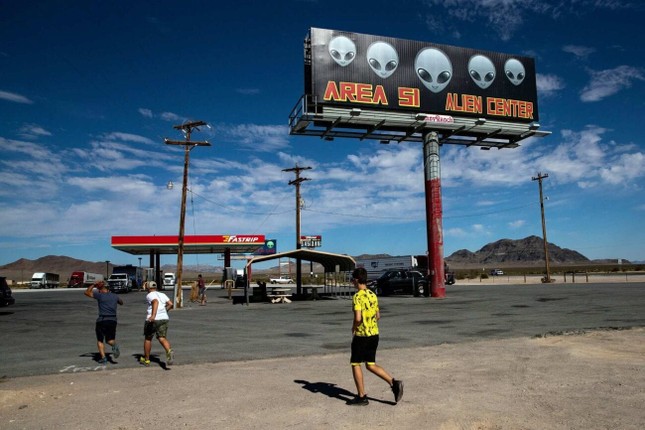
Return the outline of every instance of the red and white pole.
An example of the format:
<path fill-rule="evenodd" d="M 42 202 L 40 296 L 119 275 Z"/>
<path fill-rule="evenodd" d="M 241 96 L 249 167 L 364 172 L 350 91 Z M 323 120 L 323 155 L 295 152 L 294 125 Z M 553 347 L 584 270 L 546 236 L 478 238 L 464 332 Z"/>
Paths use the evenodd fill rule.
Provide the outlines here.
<path fill-rule="evenodd" d="M 442 209 L 439 146 L 437 132 L 429 132 L 424 135 L 424 162 L 427 230 L 428 260 L 428 274 L 431 280 L 430 291 L 432 297 L 445 298 L 445 277 L 443 246 Z"/>

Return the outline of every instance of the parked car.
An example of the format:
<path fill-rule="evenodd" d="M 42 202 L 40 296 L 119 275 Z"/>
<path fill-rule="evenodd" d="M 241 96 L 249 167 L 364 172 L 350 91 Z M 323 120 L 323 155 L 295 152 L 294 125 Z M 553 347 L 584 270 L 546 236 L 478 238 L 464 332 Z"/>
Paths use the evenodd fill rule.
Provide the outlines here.
<path fill-rule="evenodd" d="M 291 277 L 284 275 L 281 276 L 277 278 L 275 277 L 270 277 L 270 283 L 273 284 L 287 284 L 294 283 L 293 279 L 291 279 Z"/>
<path fill-rule="evenodd" d="M 445 277 L 445 285 L 451 285 L 455 284 L 456 281 L 455 274 L 454 272 L 445 272 L 444 279 Z"/>
<path fill-rule="evenodd" d="M 425 277 L 421 272 L 414 270 L 391 270 L 384 272 L 378 279 L 367 285 L 379 296 L 385 296 L 393 294 L 411 294 L 416 297 L 422 295 L 427 285 L 427 281 Z"/>
<path fill-rule="evenodd" d="M 490 274 L 493 276 L 499 276 L 504 275 L 504 274 L 503 270 L 499 269 L 494 269 L 490 271 Z"/>
<path fill-rule="evenodd" d="M 15 303 L 15 299 L 12 296 L 12 292 L 9 286 L 6 281 L 6 277 L 0 277 L 0 307 L 12 305 Z"/>

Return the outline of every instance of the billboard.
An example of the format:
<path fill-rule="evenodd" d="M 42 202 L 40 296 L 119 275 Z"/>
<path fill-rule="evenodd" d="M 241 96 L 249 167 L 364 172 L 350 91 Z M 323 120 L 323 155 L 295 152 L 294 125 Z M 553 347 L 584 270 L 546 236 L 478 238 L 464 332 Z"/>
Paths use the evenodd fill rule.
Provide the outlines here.
<path fill-rule="evenodd" d="M 530 57 L 430 43 L 326 29 L 310 28 L 310 59 L 305 60 L 305 93 L 313 96 L 319 105 L 400 112 L 420 112 L 428 114 L 433 122 L 450 121 L 452 117 L 484 118 L 497 121 L 529 123 L 538 121 L 536 76 L 534 59 Z"/>
<path fill-rule="evenodd" d="M 258 248 L 258 249 L 253 252 L 253 255 L 272 255 L 277 253 L 277 240 L 273 239 L 271 240 L 266 240 L 263 246 Z"/>
<path fill-rule="evenodd" d="M 311 248 L 321 247 L 322 237 L 321 235 L 301 235 L 300 237 L 301 241 L 301 245 L 304 247 Z"/>

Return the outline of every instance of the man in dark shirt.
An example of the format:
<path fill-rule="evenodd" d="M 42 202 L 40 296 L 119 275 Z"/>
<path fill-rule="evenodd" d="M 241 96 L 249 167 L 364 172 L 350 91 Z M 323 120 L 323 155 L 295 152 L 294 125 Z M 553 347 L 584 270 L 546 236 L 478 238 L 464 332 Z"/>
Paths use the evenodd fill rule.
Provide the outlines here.
<path fill-rule="evenodd" d="M 120 353 L 119 347 L 115 340 L 116 336 L 117 318 L 117 305 L 123 305 L 123 301 L 115 294 L 109 291 L 103 280 L 88 286 L 84 293 L 88 297 L 97 300 L 99 313 L 95 327 L 97 342 L 100 358 L 98 362 L 103 365 L 107 364 L 107 358 L 105 354 L 104 342 L 108 344 L 112 347 L 112 352 L 115 359 L 119 357 Z"/>

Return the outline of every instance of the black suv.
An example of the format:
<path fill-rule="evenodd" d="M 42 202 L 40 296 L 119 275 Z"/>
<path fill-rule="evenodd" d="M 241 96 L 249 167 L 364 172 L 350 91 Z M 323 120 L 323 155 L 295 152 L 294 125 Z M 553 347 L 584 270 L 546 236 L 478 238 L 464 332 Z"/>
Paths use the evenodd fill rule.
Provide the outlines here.
<path fill-rule="evenodd" d="M 393 294 L 411 294 L 416 297 L 422 295 L 427 287 L 427 281 L 425 277 L 421 272 L 412 270 L 389 270 L 384 273 L 375 281 L 368 285 L 378 296 L 385 296 Z"/>
<path fill-rule="evenodd" d="M 11 305 L 15 304 L 15 300 L 12 296 L 12 292 L 6 281 L 6 277 L 0 277 L 0 307 Z"/>

